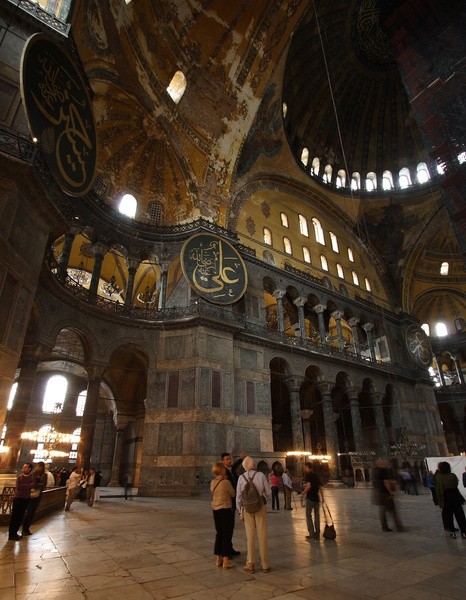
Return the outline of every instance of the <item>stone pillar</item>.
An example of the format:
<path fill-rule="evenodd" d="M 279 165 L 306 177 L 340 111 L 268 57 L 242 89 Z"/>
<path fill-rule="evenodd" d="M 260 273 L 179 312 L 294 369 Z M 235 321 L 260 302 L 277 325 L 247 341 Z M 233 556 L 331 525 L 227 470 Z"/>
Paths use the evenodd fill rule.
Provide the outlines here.
<path fill-rule="evenodd" d="M 344 314 L 342 310 L 338 310 L 331 313 L 331 316 L 335 319 L 338 339 L 338 342 L 340 350 L 344 349 L 345 342 L 343 336 L 341 322 L 341 318 L 342 318 Z"/>
<path fill-rule="evenodd" d="M 81 438 L 78 451 L 78 459 L 77 463 L 83 468 L 89 469 L 91 459 L 95 429 L 97 417 L 100 385 L 105 368 L 101 365 L 94 364 L 87 367 L 88 377 L 89 377 L 87 391 L 86 402 L 82 419 L 81 430 Z"/>
<path fill-rule="evenodd" d="M 36 379 L 38 365 L 40 361 L 36 356 L 31 357 L 24 357 L 21 361 L 21 369 L 19 377 L 17 381 L 18 385 L 13 405 L 7 416 L 6 423 L 7 429 L 5 441 L 5 445 L 9 447 L 8 459 L 5 464 L 7 470 L 12 472 L 16 471 L 22 443 L 21 435 L 25 429 L 30 404 L 32 400 Z"/>
<path fill-rule="evenodd" d="M 78 231 L 76 228 L 72 228 L 64 235 L 64 242 L 63 246 L 62 251 L 58 260 L 59 272 L 59 277 L 62 281 L 66 279 L 68 265 L 73 243 L 75 238 Z"/>
<path fill-rule="evenodd" d="M 282 300 L 287 291 L 276 289 L 273 294 L 274 298 L 275 297 L 277 305 L 277 309 L 278 331 L 283 334 L 284 328 L 284 323 L 283 302 Z"/>
<path fill-rule="evenodd" d="M 327 335 L 326 334 L 324 320 L 323 313 L 326 307 L 320 304 L 313 307 L 313 309 L 316 313 L 318 318 L 318 326 L 320 338 L 323 345 L 328 345 Z"/>
<path fill-rule="evenodd" d="M 445 386 L 446 384 L 442 368 L 441 357 L 441 355 L 436 355 L 435 358 L 436 358 L 438 371 L 442 386 Z"/>
<path fill-rule="evenodd" d="M 98 288 L 100 277 L 101 269 L 105 253 L 107 252 L 107 247 L 100 243 L 96 243 L 93 247 L 94 255 L 94 265 L 91 280 L 89 287 L 89 301 L 95 301 L 97 297 Z"/>
<path fill-rule="evenodd" d="M 331 456 L 329 463 L 329 473 L 331 482 L 339 479 L 337 462 L 339 449 L 337 430 L 335 423 L 331 394 L 331 390 L 333 385 L 331 382 L 320 382 L 318 386 L 322 399 L 324 423 L 326 442 L 326 453 Z"/>
<path fill-rule="evenodd" d="M 158 308 L 160 310 L 164 310 L 166 305 L 167 286 L 168 278 L 168 272 L 169 264 L 165 263 L 161 263 L 161 277 L 159 289 Z"/>
<path fill-rule="evenodd" d="M 300 402 L 300 387 L 303 379 L 299 377 L 289 377 L 284 380 L 289 390 L 290 398 L 290 404 L 291 420 L 293 443 L 293 450 L 302 450 L 304 447 L 303 431 L 302 424 Z"/>
<path fill-rule="evenodd" d="M 371 358 L 374 362 L 376 362 L 376 358 L 375 354 L 373 336 L 372 332 L 374 325 L 371 323 L 366 323 L 362 326 L 366 333 L 368 346 L 370 352 Z"/>
<path fill-rule="evenodd" d="M 372 389 L 369 393 L 373 408 L 379 445 L 379 453 L 381 457 L 389 457 L 389 448 L 387 432 L 383 412 L 381 394 Z"/>
<path fill-rule="evenodd" d="M 306 335 L 305 322 L 304 307 L 307 302 L 306 298 L 300 297 L 294 300 L 294 304 L 297 306 L 298 310 L 299 330 L 300 330 L 299 335 L 300 338 L 303 339 L 307 337 Z"/>
<path fill-rule="evenodd" d="M 130 307 L 132 304 L 132 300 L 134 284 L 134 281 L 137 269 L 139 265 L 139 260 L 131 258 L 127 260 L 128 268 L 128 276 L 126 288 L 125 293 L 125 301 L 124 303 L 125 307 Z"/>
<path fill-rule="evenodd" d="M 119 423 L 116 435 L 115 440 L 114 452 L 113 457 L 111 478 L 108 486 L 120 486 L 120 467 L 122 459 L 123 453 L 123 448 L 125 437 L 125 425 L 123 428 Z"/>
<path fill-rule="evenodd" d="M 458 377 L 459 382 L 461 385 L 465 385 L 465 382 L 464 375 L 461 368 L 461 356 L 458 354 L 453 355 L 452 353 L 452 360 L 454 361 L 455 367 Z"/>
<path fill-rule="evenodd" d="M 349 324 L 351 328 L 353 337 L 353 345 L 354 351 L 357 356 L 360 356 L 359 337 L 358 333 L 358 329 L 359 319 L 354 317 L 350 319 L 349 320 Z"/>
<path fill-rule="evenodd" d="M 351 417 L 355 447 L 356 452 L 362 452 L 364 445 L 362 425 L 357 392 L 352 388 L 347 390 L 348 395 L 350 404 Z"/>

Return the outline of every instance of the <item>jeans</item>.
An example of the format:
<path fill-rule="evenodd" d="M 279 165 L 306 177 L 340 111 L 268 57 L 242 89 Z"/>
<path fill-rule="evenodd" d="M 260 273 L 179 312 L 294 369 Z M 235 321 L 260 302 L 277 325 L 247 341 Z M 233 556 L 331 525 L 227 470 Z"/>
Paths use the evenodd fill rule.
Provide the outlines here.
<path fill-rule="evenodd" d="M 306 521 L 309 535 L 317 539 L 320 537 L 320 502 L 314 502 L 306 498 Z M 312 513 L 314 513 L 314 518 L 312 517 Z"/>

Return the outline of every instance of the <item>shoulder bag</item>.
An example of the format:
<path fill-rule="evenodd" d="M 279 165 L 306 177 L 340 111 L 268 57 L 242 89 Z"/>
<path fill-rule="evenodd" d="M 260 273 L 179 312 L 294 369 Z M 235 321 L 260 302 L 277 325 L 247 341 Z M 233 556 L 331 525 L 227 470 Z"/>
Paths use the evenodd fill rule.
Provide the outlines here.
<path fill-rule="evenodd" d="M 325 525 L 324 529 L 323 534 L 324 539 L 329 540 L 336 540 L 336 532 L 333 520 L 329 509 L 326 503 L 322 503 L 322 507 L 325 521 Z"/>

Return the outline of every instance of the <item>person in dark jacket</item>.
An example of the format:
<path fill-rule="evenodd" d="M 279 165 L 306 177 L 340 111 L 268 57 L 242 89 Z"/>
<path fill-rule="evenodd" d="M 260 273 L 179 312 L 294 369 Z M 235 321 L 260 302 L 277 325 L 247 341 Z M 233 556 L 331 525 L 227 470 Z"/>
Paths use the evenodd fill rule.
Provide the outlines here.
<path fill-rule="evenodd" d="M 436 487 L 438 502 L 443 512 L 443 519 L 446 530 L 449 531 L 452 538 L 456 538 L 453 516 L 455 517 L 462 537 L 466 539 L 466 518 L 464 514 L 463 507 L 464 499 L 458 489 L 458 477 L 452 472 L 449 462 L 443 461 L 438 464 L 439 474 L 436 480 Z"/>
<path fill-rule="evenodd" d="M 22 523 L 27 509 L 31 490 L 33 486 L 32 470 L 34 466 L 30 463 L 24 463 L 21 474 L 17 477 L 15 491 L 13 500 L 12 509 L 9 526 L 9 540 L 15 541 L 20 540 L 22 536 L 18 534 L 18 530 Z"/>
<path fill-rule="evenodd" d="M 43 491 L 47 485 L 47 475 L 45 469 L 45 463 L 41 461 L 37 463 L 37 464 L 32 473 L 33 484 L 32 489 L 37 490 L 37 495 L 33 497 L 30 496 L 23 522 L 22 529 L 22 535 L 25 536 L 32 535 L 30 528 L 33 518 L 40 503 Z"/>

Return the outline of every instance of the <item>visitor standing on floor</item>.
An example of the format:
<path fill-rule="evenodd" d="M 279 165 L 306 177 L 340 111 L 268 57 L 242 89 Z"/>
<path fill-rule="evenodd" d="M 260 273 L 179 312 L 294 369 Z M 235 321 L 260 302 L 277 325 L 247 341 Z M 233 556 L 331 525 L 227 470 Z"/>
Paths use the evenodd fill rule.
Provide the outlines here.
<path fill-rule="evenodd" d="M 81 479 L 81 471 L 78 467 L 74 467 L 71 472 L 66 482 L 67 490 L 66 495 L 66 499 L 65 510 L 68 511 L 72 510 L 71 506 L 79 489 L 79 482 Z"/>
<path fill-rule="evenodd" d="M 271 489 L 272 501 L 272 510 L 275 510 L 275 507 L 278 511 L 280 509 L 279 502 L 279 478 L 272 468 L 269 477 L 269 481 Z"/>
<path fill-rule="evenodd" d="M 248 456 L 241 462 L 245 472 L 239 477 L 237 486 L 236 499 L 236 506 L 241 518 L 244 522 L 247 541 L 247 558 L 244 570 L 248 573 L 255 573 L 256 551 L 255 542 L 257 533 L 262 570 L 265 574 L 270 571 L 266 519 L 266 502 L 270 498 L 271 492 L 269 482 L 264 474 L 255 470 L 255 461 Z M 256 488 L 261 501 L 261 508 L 255 512 L 248 512 L 243 496 L 243 492 L 247 485 L 250 481 Z"/>
<path fill-rule="evenodd" d="M 19 527 L 22 525 L 28 504 L 31 490 L 33 486 L 32 470 L 34 466 L 30 463 L 25 463 L 22 468 L 21 474 L 16 479 L 16 483 L 9 526 L 9 540 L 14 541 L 20 540 L 22 536 L 18 534 Z"/>
<path fill-rule="evenodd" d="M 379 517 L 382 531 L 387 532 L 394 531 L 388 526 L 387 515 L 392 518 L 398 531 L 404 531 L 404 528 L 397 514 L 394 498 L 394 494 L 396 490 L 396 481 L 389 460 L 385 458 L 378 458 L 375 463 L 375 467 L 373 473 L 373 491 L 372 502 L 379 507 Z"/>
<path fill-rule="evenodd" d="M 216 556 L 216 566 L 225 569 L 229 569 L 235 566 L 231 561 L 232 551 L 232 538 L 234 523 L 234 512 L 232 508 L 232 500 L 235 496 L 235 491 L 233 486 L 227 475 L 227 470 L 222 461 L 218 462 L 212 469 L 213 479 L 210 486 L 212 497 L 211 502 L 216 533 L 214 548 L 214 552 Z"/>
<path fill-rule="evenodd" d="M 307 461 L 304 468 L 305 470 L 305 486 L 303 492 L 306 502 L 305 508 L 306 512 L 306 520 L 308 532 L 306 539 L 320 540 L 320 510 L 321 504 L 324 500 L 319 476 L 315 473 L 313 463 Z"/>
<path fill-rule="evenodd" d="M 234 496 L 231 498 L 233 518 L 233 527 L 231 531 L 231 535 L 233 538 L 234 529 L 235 525 L 236 503 L 236 490 L 238 478 L 232 465 L 232 457 L 230 453 L 225 452 L 221 454 L 221 461 L 224 466 L 226 470 L 226 474 L 235 492 Z M 230 558 L 233 556 L 237 556 L 241 554 L 241 552 L 233 548 L 233 543 L 231 539 L 231 553 Z"/>
<path fill-rule="evenodd" d="M 291 504 L 291 500 L 293 488 L 292 481 L 289 475 L 287 470 L 284 470 L 282 477 L 283 488 L 284 496 L 284 510 L 292 510 Z"/>
<path fill-rule="evenodd" d="M 31 535 L 30 526 L 41 500 L 43 490 L 47 487 L 47 475 L 45 469 L 45 463 L 41 461 L 37 463 L 37 464 L 32 473 L 33 485 L 23 522 L 22 529 L 22 535 L 25 536 Z"/>
<path fill-rule="evenodd" d="M 451 538 L 456 538 L 453 516 L 454 516 L 461 532 L 461 536 L 466 539 L 466 519 L 463 509 L 463 505 L 465 501 L 458 488 L 458 478 L 456 474 L 452 473 L 450 463 L 443 461 L 438 464 L 439 474 L 436 479 L 436 491 L 439 504 L 443 511 L 443 520 L 445 529 L 450 532 Z"/>

